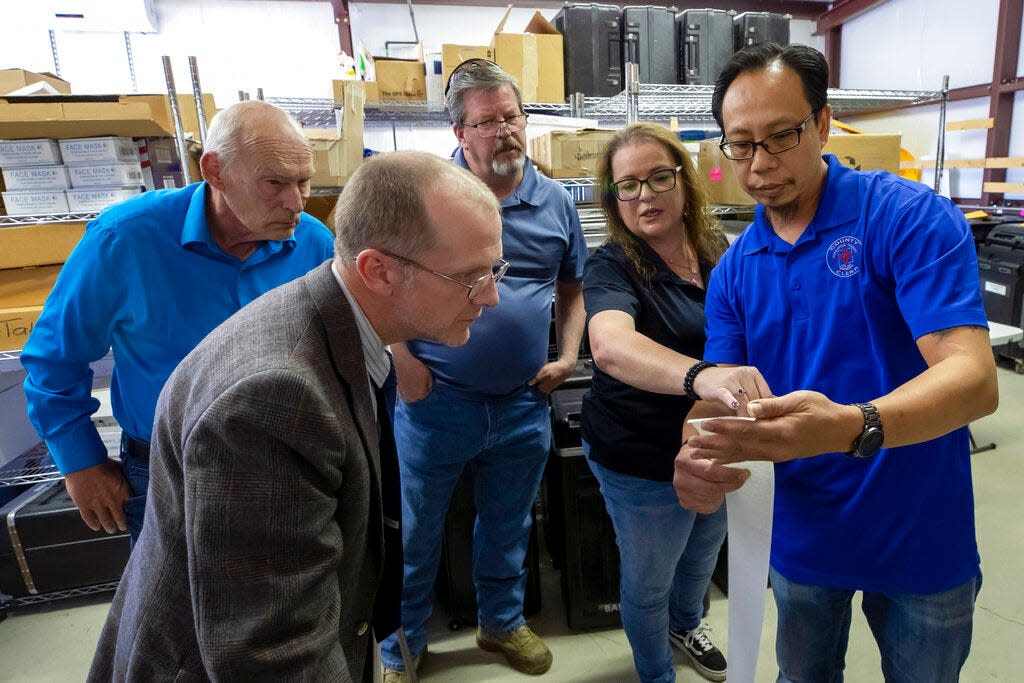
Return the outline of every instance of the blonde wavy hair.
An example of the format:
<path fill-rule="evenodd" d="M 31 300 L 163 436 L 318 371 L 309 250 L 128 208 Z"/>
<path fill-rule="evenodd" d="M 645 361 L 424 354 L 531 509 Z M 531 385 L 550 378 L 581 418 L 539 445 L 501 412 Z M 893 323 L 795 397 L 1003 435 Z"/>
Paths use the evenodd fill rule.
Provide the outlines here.
<path fill-rule="evenodd" d="M 693 248 L 699 261 L 715 264 L 728 246 L 720 224 L 710 211 L 707 192 L 698 175 L 691 156 L 677 136 L 663 126 L 650 123 L 635 123 L 618 132 L 606 146 L 598 163 L 597 178 L 601 204 L 607 220 L 608 236 L 607 241 L 621 246 L 635 269 L 649 286 L 654 269 L 640 258 L 640 238 L 628 229 L 620 216 L 617 199 L 612 188 L 612 160 L 620 150 L 644 143 L 654 143 L 662 146 L 676 165 L 682 166 L 675 191 L 683 192 L 685 199 L 681 224 L 684 237 Z"/>

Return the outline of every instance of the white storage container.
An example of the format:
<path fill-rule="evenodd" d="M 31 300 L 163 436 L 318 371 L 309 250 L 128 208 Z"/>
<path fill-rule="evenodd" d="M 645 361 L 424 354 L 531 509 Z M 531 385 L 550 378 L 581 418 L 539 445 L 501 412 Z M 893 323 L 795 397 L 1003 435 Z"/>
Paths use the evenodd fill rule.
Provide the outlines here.
<path fill-rule="evenodd" d="M 140 163 L 136 162 L 111 162 L 89 165 L 69 165 L 68 169 L 72 188 L 117 188 L 139 186 L 143 186 L 143 176 Z"/>
<path fill-rule="evenodd" d="M 65 192 L 70 213 L 87 213 L 98 212 L 109 206 L 140 194 L 140 190 L 137 186 L 129 188 L 70 189 Z"/>
<path fill-rule="evenodd" d="M 59 140 L 60 150 L 65 164 L 86 164 L 122 161 L 138 161 L 139 157 L 137 146 L 131 138 L 108 136 L 104 137 L 66 139 Z"/>
<path fill-rule="evenodd" d="M 66 189 L 71 187 L 67 169 L 63 166 L 30 166 L 26 167 L 5 168 L 2 170 L 3 180 L 7 190 L 14 191 L 41 190 L 59 190 Z"/>
<path fill-rule="evenodd" d="M 58 141 L 41 137 L 40 139 L 11 140 L 0 140 L 0 167 L 14 167 L 36 165 L 51 165 L 60 164 L 62 160 Z"/>
<path fill-rule="evenodd" d="M 8 215 L 32 215 L 62 213 L 68 213 L 68 206 L 64 190 L 54 190 L 44 191 L 15 191 L 2 193 L 4 205 Z"/>

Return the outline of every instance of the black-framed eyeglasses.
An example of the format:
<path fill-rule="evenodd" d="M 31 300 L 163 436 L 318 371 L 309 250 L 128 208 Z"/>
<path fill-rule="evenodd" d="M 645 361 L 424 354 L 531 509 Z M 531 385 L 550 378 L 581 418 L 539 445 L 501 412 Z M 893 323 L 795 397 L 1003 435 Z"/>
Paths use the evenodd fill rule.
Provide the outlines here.
<path fill-rule="evenodd" d="M 464 126 L 476 129 L 479 136 L 484 138 L 495 137 L 503 124 L 509 132 L 516 132 L 522 130 L 526 127 L 529 114 L 521 113 L 514 116 L 499 120 L 497 119 L 485 121 L 474 124 L 463 123 Z"/>
<path fill-rule="evenodd" d="M 484 275 L 470 283 L 465 282 L 426 267 L 408 258 L 395 254 L 383 249 L 377 248 L 377 251 L 420 270 L 444 279 L 464 287 L 468 290 L 467 296 L 469 300 L 473 301 L 483 295 L 492 282 L 495 286 L 508 270 L 510 263 L 503 259 L 499 259 L 492 268 L 492 272 Z"/>
<path fill-rule="evenodd" d="M 756 148 L 760 147 L 770 154 L 778 154 L 800 145 L 801 134 L 811 120 L 819 112 L 813 111 L 796 127 L 780 131 L 768 136 L 760 141 L 723 141 L 718 145 L 725 157 L 731 160 L 745 160 L 753 158 Z"/>
<path fill-rule="evenodd" d="M 611 184 L 611 188 L 617 198 L 621 201 L 632 201 L 639 197 L 645 184 L 654 192 L 659 193 L 666 192 L 676 187 L 676 176 L 683 166 L 679 165 L 674 168 L 657 170 L 644 179 L 629 178 Z"/>

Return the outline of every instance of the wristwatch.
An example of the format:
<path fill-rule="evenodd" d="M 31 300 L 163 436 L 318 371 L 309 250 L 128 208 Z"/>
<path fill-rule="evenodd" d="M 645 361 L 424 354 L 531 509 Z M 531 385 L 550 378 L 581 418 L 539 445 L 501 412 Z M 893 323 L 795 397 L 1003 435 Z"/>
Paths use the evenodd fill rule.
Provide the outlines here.
<path fill-rule="evenodd" d="M 871 402 L 853 404 L 862 410 L 864 421 L 864 428 L 860 435 L 853 441 L 850 451 L 846 452 L 847 456 L 858 458 L 867 458 L 876 454 L 880 449 L 884 440 L 884 434 L 878 410 Z"/>

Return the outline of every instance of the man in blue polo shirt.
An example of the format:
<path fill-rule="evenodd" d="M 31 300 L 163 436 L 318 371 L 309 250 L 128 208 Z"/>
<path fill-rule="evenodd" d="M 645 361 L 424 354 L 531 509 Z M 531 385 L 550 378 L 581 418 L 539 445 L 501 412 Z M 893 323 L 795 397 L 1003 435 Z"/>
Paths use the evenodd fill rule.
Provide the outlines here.
<path fill-rule="evenodd" d="M 754 222 L 732 246 L 711 277 L 706 304 L 708 361 L 758 366 L 777 397 L 752 401 L 745 407 L 757 422 L 714 425 L 715 436 L 684 432 L 688 440 L 676 460 L 676 489 L 685 505 L 704 512 L 718 507 L 726 491 L 740 487 L 748 473 L 727 463 L 757 460 L 775 461 L 776 490 L 770 576 L 778 611 L 777 656 L 781 681 L 841 681 L 854 591 L 863 591 L 863 609 L 877 641 L 885 681 L 956 681 L 970 650 L 973 608 L 981 582 L 966 424 L 993 411 L 999 400 L 971 233 L 959 209 L 925 187 L 883 172 L 854 172 L 820 151 L 829 136 L 831 111 L 826 101 L 829 68 L 821 54 L 807 46 L 764 44 L 739 51 L 724 68 L 714 90 L 712 109 L 723 131 L 722 147 L 744 189 L 758 201 Z M 712 414 L 712 407 L 699 404 L 692 417 Z"/>
<path fill-rule="evenodd" d="M 20 358 L 28 374 L 24 384 L 31 421 L 47 445 L 85 522 L 95 530 L 128 530 L 134 543 L 142 529 L 148 479 L 148 452 L 157 398 L 169 374 L 206 334 L 259 295 L 304 274 L 333 255 L 333 237 L 324 225 L 303 212 L 313 169 L 313 154 L 298 125 L 283 111 L 265 102 L 251 101 L 233 105 L 217 114 L 211 124 L 201 167 L 205 181 L 181 189 L 149 192 L 110 208 L 88 224 L 83 238 L 68 259 Z M 123 431 L 120 465 L 109 458 L 91 418 L 100 403 L 91 396 L 92 374 L 88 363 L 104 356 L 111 347 L 116 361 L 110 389 L 113 412 Z"/>
<path fill-rule="evenodd" d="M 536 171 L 526 156 L 525 116 L 516 81 L 492 62 L 473 60 L 455 69 L 446 90 L 447 104 L 459 145 L 453 159 L 486 183 L 501 202 L 503 253 L 510 266 L 500 285 L 501 307 L 484 310 L 472 328 L 470 341 L 457 349 L 422 341 L 393 346 L 400 399 L 395 412 L 395 433 L 402 476 L 405 579 L 401 615 L 411 655 L 418 664 L 426 648 L 434 582 L 440 559 L 442 530 L 452 492 L 465 467 L 473 471 L 477 517 L 474 533 L 474 567 L 479 619 L 477 644 L 485 650 L 503 653 L 514 668 L 533 675 L 547 671 L 553 659 L 548 649 L 526 624 L 522 613 L 526 579 L 523 567 L 530 532 L 531 514 L 551 442 L 548 394 L 574 371 L 585 319 L 581 280 L 587 252 L 578 216 L 568 192 Z M 386 683 L 409 680 L 394 636 L 381 644 Z M 557 361 L 546 362 L 553 296 L 559 352 Z"/>

